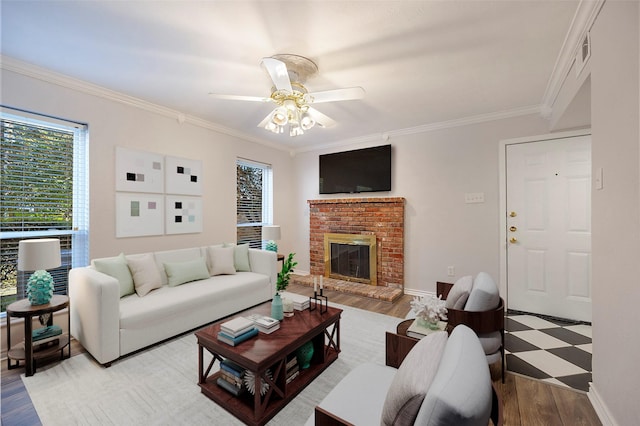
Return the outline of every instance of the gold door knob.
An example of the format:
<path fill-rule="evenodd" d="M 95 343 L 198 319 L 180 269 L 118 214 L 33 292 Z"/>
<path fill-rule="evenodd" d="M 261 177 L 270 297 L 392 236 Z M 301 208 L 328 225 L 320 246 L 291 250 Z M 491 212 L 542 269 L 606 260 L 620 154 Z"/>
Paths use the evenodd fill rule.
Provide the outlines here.
<path fill-rule="evenodd" d="M 517 231 L 517 227 L 513 226 L 512 226 L 509 228 L 510 232 L 515 232 Z"/>
<path fill-rule="evenodd" d="M 515 211 L 511 211 L 509 215 L 511 217 L 516 217 L 517 215 Z"/>
<path fill-rule="evenodd" d="M 508 241 L 513 244 L 517 242 L 517 238 L 513 237 Z"/>

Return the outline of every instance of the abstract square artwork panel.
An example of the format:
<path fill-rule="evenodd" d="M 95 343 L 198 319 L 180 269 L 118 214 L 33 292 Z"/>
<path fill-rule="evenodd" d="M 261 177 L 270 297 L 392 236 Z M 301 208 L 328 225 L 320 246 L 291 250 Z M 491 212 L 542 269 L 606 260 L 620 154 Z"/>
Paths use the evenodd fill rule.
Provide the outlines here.
<path fill-rule="evenodd" d="M 202 231 L 202 201 L 201 197 L 184 196 L 176 195 L 166 195 L 166 216 L 165 229 L 166 234 L 198 233 Z"/>
<path fill-rule="evenodd" d="M 134 193 L 116 193 L 116 238 L 161 235 L 164 233 L 164 211 L 163 196 L 156 194 Z"/>
<path fill-rule="evenodd" d="M 168 194 L 194 195 L 202 195 L 202 161 L 166 156 L 166 185 L 165 192 Z"/>
<path fill-rule="evenodd" d="M 115 172 L 116 180 L 116 191 L 140 192 L 151 193 L 164 193 L 164 157 L 159 154 L 133 150 L 121 147 L 116 147 L 116 168 Z"/>

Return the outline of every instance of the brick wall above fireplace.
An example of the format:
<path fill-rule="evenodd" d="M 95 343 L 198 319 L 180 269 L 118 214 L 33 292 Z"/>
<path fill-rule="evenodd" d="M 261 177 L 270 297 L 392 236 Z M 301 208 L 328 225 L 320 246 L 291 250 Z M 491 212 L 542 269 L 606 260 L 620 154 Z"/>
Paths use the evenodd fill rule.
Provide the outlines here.
<path fill-rule="evenodd" d="M 356 198 L 308 200 L 310 211 L 310 273 L 314 275 L 324 275 L 325 271 L 324 254 L 324 233 L 376 235 L 377 251 L 377 285 L 399 288 L 404 287 L 404 209 L 405 199 L 400 197 L 390 197 L 388 198 Z"/>

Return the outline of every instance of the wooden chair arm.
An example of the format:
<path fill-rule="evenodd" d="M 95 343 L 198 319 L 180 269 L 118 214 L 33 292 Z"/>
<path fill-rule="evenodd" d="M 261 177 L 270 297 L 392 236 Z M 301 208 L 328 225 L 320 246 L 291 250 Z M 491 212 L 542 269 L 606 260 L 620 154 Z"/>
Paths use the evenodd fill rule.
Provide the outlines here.
<path fill-rule="evenodd" d="M 453 283 L 439 282 L 440 281 L 436 282 L 437 287 L 436 292 L 436 296 L 442 296 L 442 300 L 446 300 L 450 291 L 454 284 Z"/>
<path fill-rule="evenodd" d="M 481 334 L 504 330 L 504 302 L 502 298 L 500 298 L 500 303 L 496 309 L 489 311 L 476 312 L 470 311 L 452 309 L 448 309 L 447 315 L 448 321 L 448 328 L 452 329 L 459 324 L 464 324 L 470 328 L 478 334 Z"/>
<path fill-rule="evenodd" d="M 354 426 L 354 425 L 339 417 L 323 409 L 316 405 L 315 410 L 315 426 L 338 426 L 342 425 L 347 426 Z"/>

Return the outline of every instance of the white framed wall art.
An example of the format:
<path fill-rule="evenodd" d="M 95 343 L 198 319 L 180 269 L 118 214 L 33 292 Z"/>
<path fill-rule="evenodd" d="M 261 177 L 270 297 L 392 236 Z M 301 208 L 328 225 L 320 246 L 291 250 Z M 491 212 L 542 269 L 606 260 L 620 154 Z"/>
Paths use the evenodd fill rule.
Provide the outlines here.
<path fill-rule="evenodd" d="M 168 156 L 165 159 L 166 168 L 165 173 L 166 183 L 165 194 L 197 195 L 202 195 L 202 161 Z"/>
<path fill-rule="evenodd" d="M 161 154 L 132 150 L 127 148 L 116 146 L 116 168 L 115 173 L 116 187 L 116 191 L 140 192 L 151 193 L 164 193 L 164 158 Z"/>
<path fill-rule="evenodd" d="M 119 193 L 116 193 L 116 238 L 147 236 L 160 235 L 164 234 L 164 200 L 162 195 L 155 194 L 135 193 Z"/>
<path fill-rule="evenodd" d="M 201 197 L 186 196 L 178 195 L 167 195 L 165 198 L 165 211 L 166 215 L 165 230 L 166 234 L 173 234 L 196 233 L 202 232 L 203 227 L 202 212 L 202 201 Z"/>

